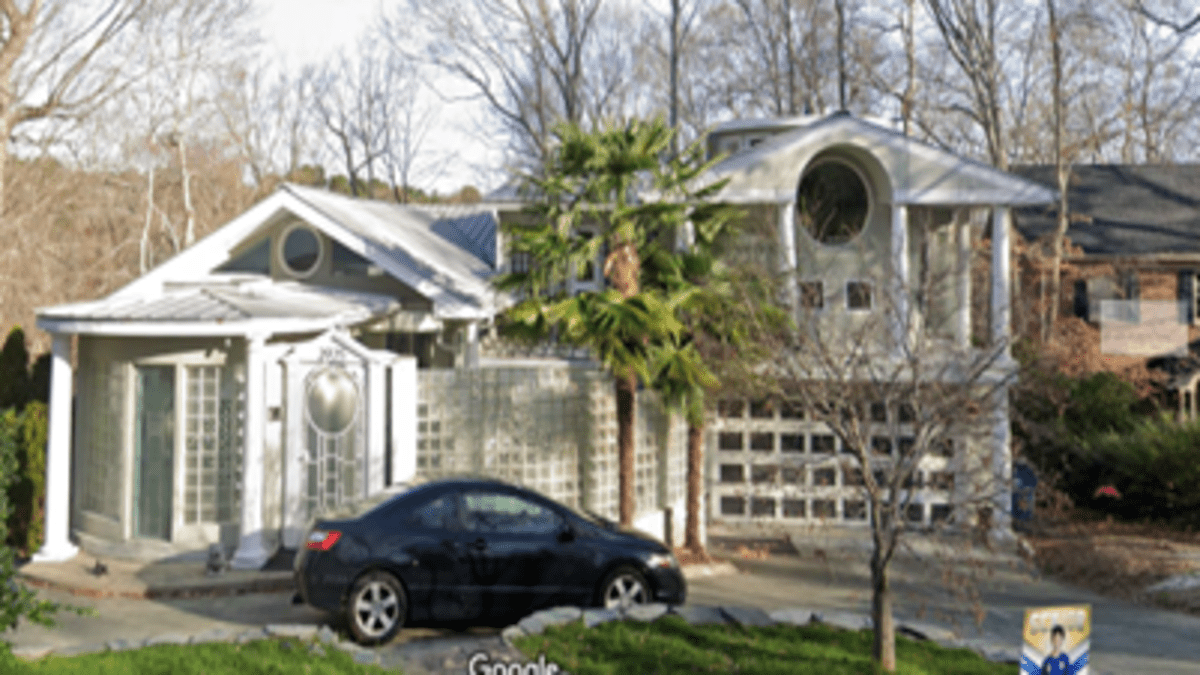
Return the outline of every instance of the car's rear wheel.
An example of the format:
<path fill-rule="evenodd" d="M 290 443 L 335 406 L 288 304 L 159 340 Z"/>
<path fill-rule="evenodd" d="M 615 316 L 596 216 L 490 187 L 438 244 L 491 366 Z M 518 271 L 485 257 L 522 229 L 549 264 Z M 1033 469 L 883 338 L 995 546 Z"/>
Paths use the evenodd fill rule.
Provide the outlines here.
<path fill-rule="evenodd" d="M 637 605 L 644 604 L 650 601 L 650 592 L 649 587 L 643 575 L 631 567 L 619 567 L 609 574 L 601 586 L 600 603 L 605 609 L 625 609 Z"/>
<path fill-rule="evenodd" d="M 384 643 L 393 638 L 403 624 L 407 614 L 407 599 L 404 589 L 395 577 L 384 572 L 377 571 L 368 573 L 359 578 L 352 588 L 347 604 L 347 616 L 350 630 L 356 642 L 368 645 Z"/>

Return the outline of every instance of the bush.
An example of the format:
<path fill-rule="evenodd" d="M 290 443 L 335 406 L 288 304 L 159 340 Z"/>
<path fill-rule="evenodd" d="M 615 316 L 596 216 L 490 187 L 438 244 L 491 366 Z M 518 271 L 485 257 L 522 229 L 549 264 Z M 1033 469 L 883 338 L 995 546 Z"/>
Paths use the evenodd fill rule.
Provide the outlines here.
<path fill-rule="evenodd" d="M 15 441 L 15 454 L 18 466 L 17 473 L 8 488 L 9 507 L 7 543 L 26 558 L 39 548 L 43 542 L 46 465 L 47 423 L 47 406 L 38 400 L 28 404 L 22 412 L 12 408 L 0 416 L 0 423 L 10 430 L 8 434 Z"/>
<path fill-rule="evenodd" d="M 52 615 L 61 607 L 57 604 L 38 599 L 35 592 L 17 582 L 13 551 L 8 545 L 0 546 L 0 632 L 16 627 L 21 618 L 46 626 L 54 626 Z M 8 539 L 9 489 L 16 476 L 19 464 L 21 425 L 12 422 L 16 416 L 12 410 L 4 414 L 4 423 L 0 425 L 0 536 L 0 541 Z"/>
<path fill-rule="evenodd" d="M 18 326 L 10 331 L 0 352 L 0 409 L 23 408 L 30 397 L 32 388 L 29 373 L 30 362 L 23 330 Z"/>
<path fill-rule="evenodd" d="M 1176 527 L 1200 527 L 1200 463 L 1197 459 L 1197 449 L 1200 445 L 1200 422 L 1177 424 L 1165 416 L 1158 419 L 1141 421 L 1130 433 L 1111 433 L 1095 436 L 1077 450 L 1079 469 L 1068 479 L 1069 489 L 1077 503 L 1129 520 L 1148 520 Z M 1120 494 L 1119 498 L 1095 495 L 1101 485 L 1113 485 Z"/>

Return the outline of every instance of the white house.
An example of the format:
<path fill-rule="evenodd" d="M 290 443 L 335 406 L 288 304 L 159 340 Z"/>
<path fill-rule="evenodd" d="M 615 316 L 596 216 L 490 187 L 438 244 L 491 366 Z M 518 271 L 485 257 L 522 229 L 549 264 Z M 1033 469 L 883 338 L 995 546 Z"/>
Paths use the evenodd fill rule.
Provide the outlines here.
<path fill-rule="evenodd" d="M 278 546 L 295 546 L 312 514 L 419 474 L 463 465 L 545 484 L 552 494 L 604 511 L 616 489 L 611 408 L 597 382 L 556 371 L 515 373 L 511 361 L 485 358 L 489 339 L 480 340 L 506 302 L 488 281 L 507 266 L 499 222 L 521 209 L 515 201 L 466 206 L 414 206 L 361 200 L 286 184 L 276 193 L 169 261 L 104 299 L 39 309 L 37 325 L 54 336 L 47 470 L 46 541 L 37 558 L 59 561 L 75 555 L 76 543 L 165 555 L 220 542 L 236 547 L 235 567 L 259 568 Z M 857 281 L 870 270 L 891 269 L 902 280 L 927 261 L 921 247 L 944 245 L 935 255 L 963 257 L 970 229 L 986 226 L 978 214 L 989 213 L 995 253 L 991 285 L 993 338 L 1008 338 L 1010 206 L 1052 203 L 1052 191 L 849 115 L 724 124 L 711 135 L 712 150 L 732 152 L 714 171 L 729 179 L 721 198 L 751 206 L 773 235 L 760 242 L 765 264 L 812 271 L 795 296 L 812 299 L 814 290 L 834 313 L 871 310 Z M 782 437 L 817 436 L 822 430 L 775 414 L 770 418 L 719 419 L 709 440 L 712 521 L 842 522 L 853 489 L 831 496 L 810 472 L 788 484 L 778 470 L 793 450 Z M 682 435 L 666 422 L 641 434 L 648 450 L 638 458 L 639 513 L 682 518 Z M 829 233 L 810 232 L 795 218 L 814 182 L 840 186 L 848 230 Z M 951 336 L 960 345 L 970 340 L 969 280 L 960 276 Z M 996 410 L 993 456 L 998 467 L 1008 465 L 1007 409 Z M 508 400 L 475 414 L 480 390 Z M 746 481 L 757 467 L 777 467 L 772 481 Z M 556 392 L 527 407 L 518 399 L 539 388 Z M 602 285 L 599 264 L 590 279 L 573 280 L 576 290 Z M 725 466 L 743 466 L 741 481 L 724 481 Z M 750 447 L 750 437 L 770 439 L 770 447 Z M 72 371 L 72 336 L 77 336 L 77 371 Z M 439 396 L 430 388 L 454 386 L 456 394 Z M 816 445 L 804 439 L 800 453 L 817 453 Z"/>

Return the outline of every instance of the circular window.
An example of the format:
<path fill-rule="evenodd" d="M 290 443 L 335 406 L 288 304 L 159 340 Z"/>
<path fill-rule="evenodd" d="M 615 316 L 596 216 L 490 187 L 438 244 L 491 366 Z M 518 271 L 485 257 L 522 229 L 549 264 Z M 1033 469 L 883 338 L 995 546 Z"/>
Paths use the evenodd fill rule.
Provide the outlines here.
<path fill-rule="evenodd" d="M 337 435 L 347 430 L 355 420 L 359 406 L 359 391 L 352 377 L 344 369 L 327 367 L 312 375 L 308 383 L 306 401 L 308 415 L 311 423 L 324 433 L 331 435 Z"/>
<path fill-rule="evenodd" d="M 830 160 L 818 163 L 807 171 L 800 182 L 797 192 L 797 215 L 801 224 L 815 240 L 824 244 L 840 244 L 848 242 L 860 233 L 865 226 L 869 210 L 869 193 L 865 182 L 857 170 L 843 162 Z"/>
<path fill-rule="evenodd" d="M 317 234 L 307 227 L 297 225 L 286 232 L 283 238 L 281 249 L 281 259 L 288 272 L 295 276 L 304 277 L 311 275 L 316 269 L 320 261 L 322 250 L 320 239 Z"/>

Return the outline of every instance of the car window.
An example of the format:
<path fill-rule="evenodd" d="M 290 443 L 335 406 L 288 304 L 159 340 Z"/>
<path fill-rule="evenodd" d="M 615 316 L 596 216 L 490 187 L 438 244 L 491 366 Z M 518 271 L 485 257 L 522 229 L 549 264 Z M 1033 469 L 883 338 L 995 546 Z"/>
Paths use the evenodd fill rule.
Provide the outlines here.
<path fill-rule="evenodd" d="M 547 507 L 519 496 L 505 493 L 481 491 L 464 493 L 464 521 L 467 528 L 476 532 L 488 532 L 518 534 L 550 534 L 558 531 L 561 526 L 561 520 L 559 515 Z"/>
<path fill-rule="evenodd" d="M 417 527 L 432 529 L 443 529 L 451 527 L 454 521 L 455 511 L 455 502 L 453 494 L 447 494 L 435 499 L 428 501 L 412 510 L 407 519 L 408 523 Z"/>

